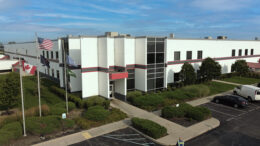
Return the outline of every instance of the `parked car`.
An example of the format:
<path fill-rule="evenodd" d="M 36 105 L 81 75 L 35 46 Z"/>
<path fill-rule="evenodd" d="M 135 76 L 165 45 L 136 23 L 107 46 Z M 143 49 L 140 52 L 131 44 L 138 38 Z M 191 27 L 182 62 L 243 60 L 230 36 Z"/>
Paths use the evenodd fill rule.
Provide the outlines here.
<path fill-rule="evenodd" d="M 258 83 L 257 87 L 259 87 L 260 89 L 260 83 Z"/>
<path fill-rule="evenodd" d="M 247 101 L 255 101 L 260 100 L 260 88 L 258 87 L 257 87 L 250 85 L 240 85 L 242 86 L 237 86 L 233 91 L 233 92 L 235 95 L 239 95 L 247 99 L 249 100 Z"/>
<path fill-rule="evenodd" d="M 219 103 L 235 107 L 235 108 L 242 107 L 242 108 L 247 106 L 248 105 L 248 101 L 243 98 L 239 96 L 233 95 L 226 95 L 222 96 L 217 96 L 213 98 L 213 102 L 218 103 Z"/>

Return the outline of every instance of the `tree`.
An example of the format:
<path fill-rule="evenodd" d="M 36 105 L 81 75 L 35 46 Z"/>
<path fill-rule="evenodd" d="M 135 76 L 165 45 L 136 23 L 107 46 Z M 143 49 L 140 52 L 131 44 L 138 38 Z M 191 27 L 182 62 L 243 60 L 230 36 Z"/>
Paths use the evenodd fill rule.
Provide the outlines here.
<path fill-rule="evenodd" d="M 10 41 L 12 42 L 8 42 L 8 44 L 16 44 L 16 42 L 14 41 Z"/>
<path fill-rule="evenodd" d="M 233 64 L 232 64 L 231 68 L 231 72 L 235 72 L 239 74 L 241 76 L 247 75 L 249 72 L 249 68 L 246 61 L 244 60 L 238 60 Z"/>
<path fill-rule="evenodd" d="M 211 80 L 215 78 L 220 76 L 221 74 L 221 65 L 217 62 L 212 59 L 213 58 L 207 57 L 209 58 L 204 59 L 200 67 L 200 74 L 202 78 L 207 80 Z"/>
<path fill-rule="evenodd" d="M 1 109 L 7 110 L 6 111 L 8 115 L 9 113 L 9 109 L 10 109 L 17 105 L 19 100 L 19 81 L 19 75 L 16 73 L 9 73 L 5 78 L 0 81 L 1 82 L 0 87 L 0 105 Z"/>
<path fill-rule="evenodd" d="M 180 77 L 182 81 L 183 81 L 185 85 L 187 85 L 195 83 L 196 78 L 196 74 L 194 69 L 192 65 L 186 62 L 187 63 L 184 63 L 180 72 Z"/>

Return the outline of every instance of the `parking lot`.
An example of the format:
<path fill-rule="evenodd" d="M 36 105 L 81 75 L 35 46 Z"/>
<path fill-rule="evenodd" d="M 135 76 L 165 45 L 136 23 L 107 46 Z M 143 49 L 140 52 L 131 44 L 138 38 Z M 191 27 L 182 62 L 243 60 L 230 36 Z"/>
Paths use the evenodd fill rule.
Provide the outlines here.
<path fill-rule="evenodd" d="M 78 143 L 71 145 L 72 146 L 141 146 L 161 146 L 146 138 L 134 130 L 130 128 L 126 128 L 124 129 L 119 130 L 103 135 Z"/>
<path fill-rule="evenodd" d="M 185 143 L 186 145 L 197 146 L 205 145 L 218 146 L 227 145 L 225 146 L 237 145 L 241 146 L 246 145 L 244 146 L 253 145 L 260 145 L 260 108 L 260 102 L 255 102 L 249 103 L 248 107 L 244 108 L 236 108 L 220 104 L 212 103 L 214 102 L 210 102 L 200 106 L 208 107 L 212 112 L 212 116 L 220 120 L 221 123 L 219 127 L 202 135 L 191 140 Z"/>

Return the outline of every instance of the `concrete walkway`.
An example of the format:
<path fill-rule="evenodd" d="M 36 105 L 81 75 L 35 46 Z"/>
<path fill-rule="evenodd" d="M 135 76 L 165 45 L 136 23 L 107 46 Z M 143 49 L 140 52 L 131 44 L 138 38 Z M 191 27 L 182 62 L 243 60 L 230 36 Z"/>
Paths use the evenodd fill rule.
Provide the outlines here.
<path fill-rule="evenodd" d="M 241 85 L 241 84 L 230 82 L 219 80 L 211 80 L 216 82 L 223 83 L 237 86 Z"/>
<path fill-rule="evenodd" d="M 44 142 L 37 144 L 33 145 L 36 146 L 63 146 L 70 145 L 76 143 L 81 142 L 88 139 L 95 137 L 112 132 L 118 130 L 123 129 L 128 127 L 129 123 L 127 123 L 127 120 L 122 120 L 120 121 L 108 124 L 98 127 L 87 130 L 80 132 L 72 134 L 58 138 Z"/>
<path fill-rule="evenodd" d="M 148 112 L 119 100 L 115 99 L 114 98 L 111 102 L 111 106 L 119 109 L 128 114 L 129 117 L 137 117 L 151 120 L 167 128 L 168 135 L 159 139 L 155 140 L 162 144 L 167 145 L 175 145 L 180 136 L 184 141 L 187 141 L 201 134 L 206 132 L 219 126 L 220 122 L 216 119 L 215 118 L 211 118 L 189 127 L 184 127 L 180 125 L 160 117 L 160 116 L 155 115 L 154 113 Z"/>

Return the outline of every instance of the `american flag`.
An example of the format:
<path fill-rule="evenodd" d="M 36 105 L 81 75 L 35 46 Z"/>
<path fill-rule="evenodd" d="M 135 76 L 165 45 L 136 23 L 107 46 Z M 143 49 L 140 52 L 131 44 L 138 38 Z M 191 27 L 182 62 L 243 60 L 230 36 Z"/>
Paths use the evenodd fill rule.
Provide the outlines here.
<path fill-rule="evenodd" d="M 53 44 L 51 40 L 42 38 L 38 38 L 39 47 L 40 49 L 51 50 L 53 46 Z"/>

